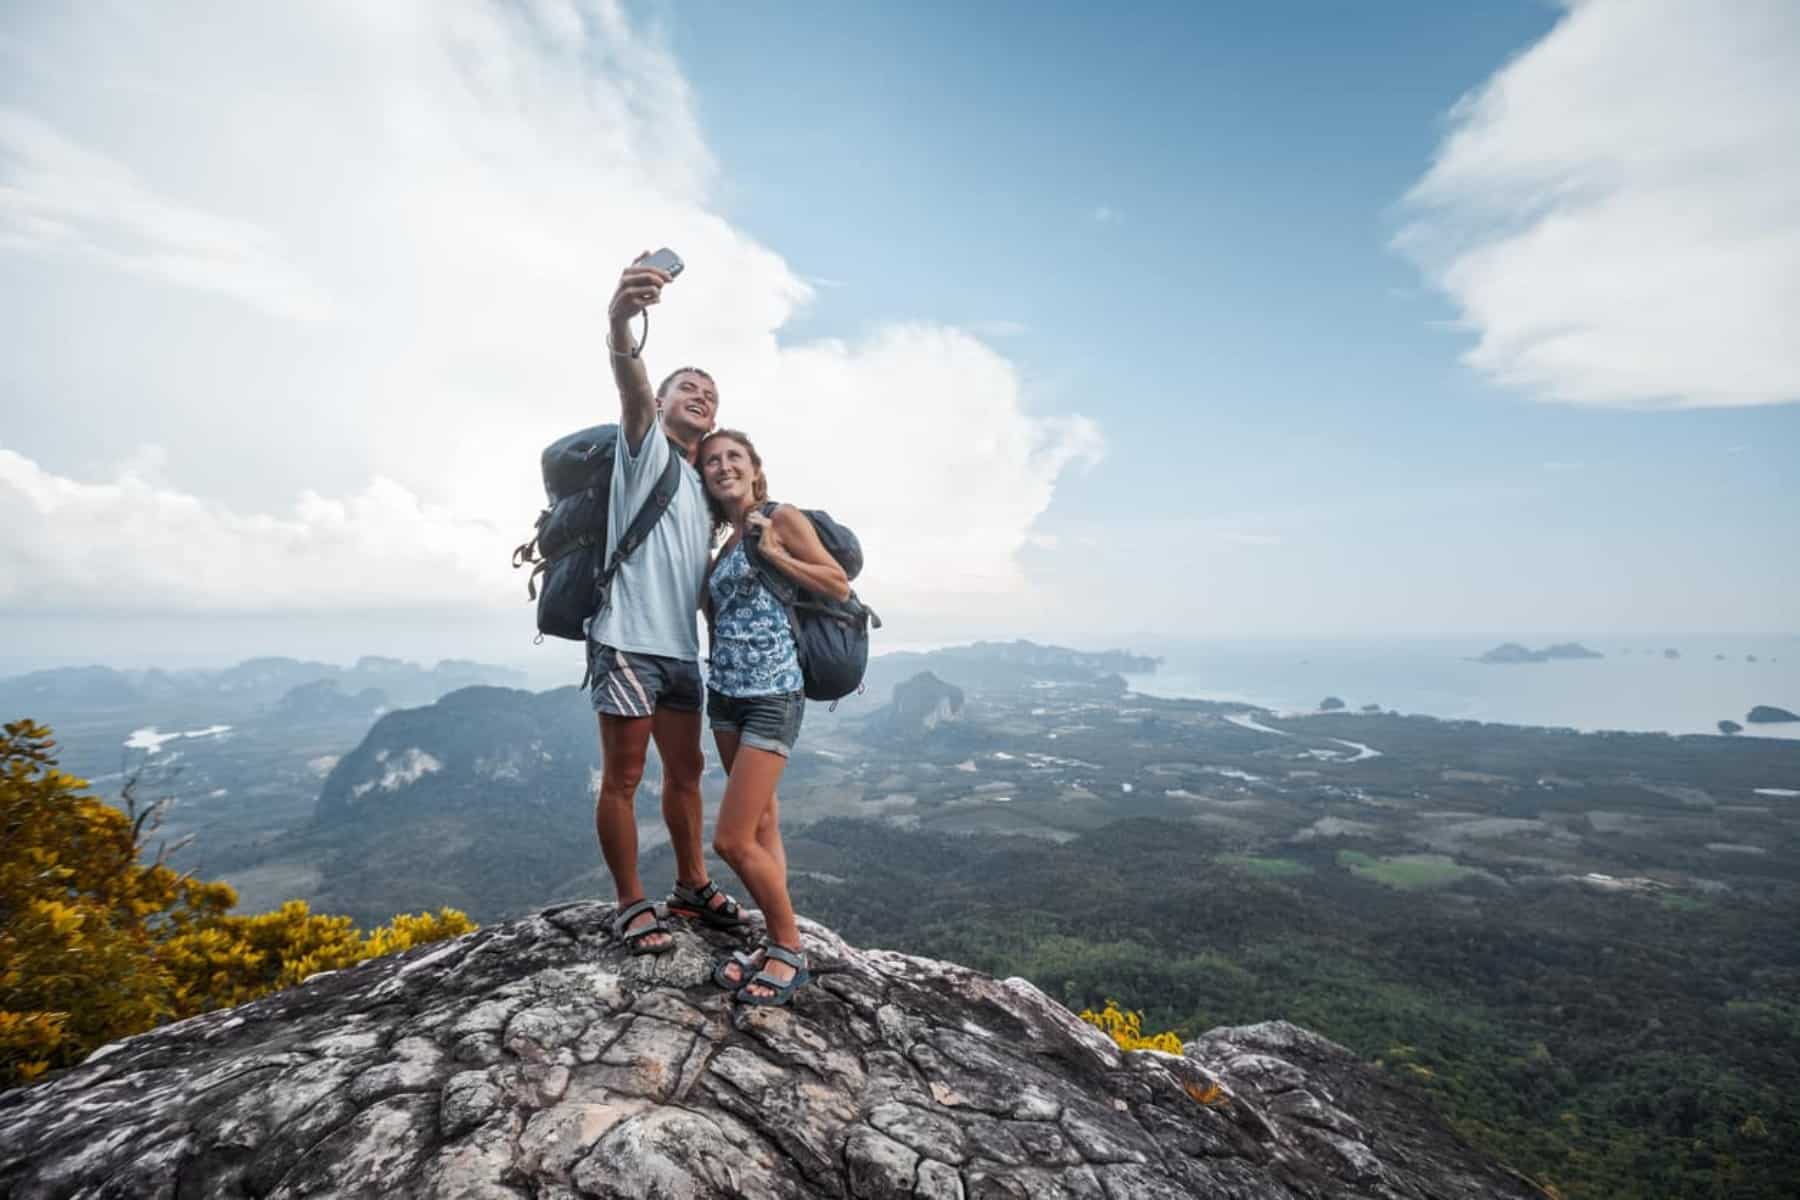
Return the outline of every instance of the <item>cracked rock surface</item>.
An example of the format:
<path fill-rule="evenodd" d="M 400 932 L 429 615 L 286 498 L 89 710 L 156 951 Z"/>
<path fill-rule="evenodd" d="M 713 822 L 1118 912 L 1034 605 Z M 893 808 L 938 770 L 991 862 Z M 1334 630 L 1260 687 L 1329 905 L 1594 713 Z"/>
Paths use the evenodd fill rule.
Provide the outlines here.
<path fill-rule="evenodd" d="M 956 965 L 850 946 L 818 924 L 802 923 L 815 979 L 789 1010 L 738 1008 L 708 982 L 713 957 L 738 943 L 677 921 L 674 953 L 633 959 L 604 932 L 611 905 L 573 904 L 325 976 L 236 1009 L 211 1013 L 102 1048 L 84 1064 L 33 1087 L 0 1094 L 0 1194 L 11 1197 L 396 1196 L 634 1200 L 709 1200 L 714 1197 L 1023 1198 L 1392 1198 L 1537 1197 L 1537 1189 L 1465 1146 L 1413 1097 L 1332 1043 L 1284 1022 L 1210 1031 L 1177 1055 L 1126 1052 L 1023 980 L 998 981 Z"/>

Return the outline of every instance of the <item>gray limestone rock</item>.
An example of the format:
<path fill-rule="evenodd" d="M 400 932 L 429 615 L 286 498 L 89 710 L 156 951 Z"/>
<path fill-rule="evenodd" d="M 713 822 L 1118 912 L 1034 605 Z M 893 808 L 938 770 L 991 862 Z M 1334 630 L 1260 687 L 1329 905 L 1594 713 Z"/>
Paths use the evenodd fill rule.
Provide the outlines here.
<path fill-rule="evenodd" d="M 1463 1145 L 1413 1094 L 1334 1044 L 1284 1022 L 1210 1031 L 1177 1055 L 1123 1052 L 1024 980 L 997 981 L 953 964 L 848 945 L 825 927 L 802 923 L 816 981 L 789 1010 L 736 1008 L 707 979 L 712 958 L 735 945 L 726 935 L 676 922 L 677 951 L 655 959 L 631 958 L 605 934 L 609 906 L 577 903 L 325 976 L 234 1010 L 208 1014 L 103 1048 L 84 1065 L 0 1096 L 0 1195 L 28 1200 L 90 1196 L 402 1196 L 640 1200 L 710 1200 L 728 1197 L 839 1197 L 950 1200 L 1003 1197 L 1127 1200 L 1212 1195 L 1250 1200 L 1527 1198 L 1537 1189 Z"/>

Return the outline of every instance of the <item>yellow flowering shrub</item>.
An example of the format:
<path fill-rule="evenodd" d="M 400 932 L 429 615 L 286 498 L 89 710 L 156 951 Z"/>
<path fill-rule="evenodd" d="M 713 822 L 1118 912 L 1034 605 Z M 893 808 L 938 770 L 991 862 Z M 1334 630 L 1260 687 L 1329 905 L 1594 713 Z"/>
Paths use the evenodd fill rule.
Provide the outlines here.
<path fill-rule="evenodd" d="M 1143 1035 L 1141 1028 L 1142 1014 L 1135 1010 L 1122 1010 L 1116 1000 L 1108 999 L 1100 1012 L 1085 1008 L 1079 1015 L 1080 1019 L 1102 1030 L 1123 1050 L 1157 1050 L 1175 1054 L 1181 1054 L 1181 1040 L 1174 1032 L 1168 1031 L 1147 1036 Z"/>
<path fill-rule="evenodd" d="M 300 981 L 306 976 L 475 929 L 465 914 L 445 907 L 436 914 L 403 915 L 363 936 L 346 917 L 312 914 L 304 901 L 291 901 L 272 914 L 232 915 L 237 893 L 226 883 L 199 881 L 143 856 L 144 836 L 155 827 L 155 809 L 123 811 L 86 794 L 86 782 L 57 770 L 49 730 L 21 720 L 0 731 L 0 1087 L 30 1082 L 52 1067 L 71 1065 L 104 1043 L 209 1010 L 239 1004 Z"/>

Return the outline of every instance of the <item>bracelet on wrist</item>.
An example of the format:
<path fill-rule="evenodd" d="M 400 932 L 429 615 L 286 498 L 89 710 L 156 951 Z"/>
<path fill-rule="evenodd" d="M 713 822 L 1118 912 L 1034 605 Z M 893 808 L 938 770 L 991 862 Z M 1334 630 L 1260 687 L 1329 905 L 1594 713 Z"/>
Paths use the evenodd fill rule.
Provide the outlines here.
<path fill-rule="evenodd" d="M 606 335 L 606 346 L 613 357 L 635 359 L 641 356 L 641 344 L 634 344 L 630 350 L 621 350 L 614 344 L 612 331 L 609 330 Z"/>

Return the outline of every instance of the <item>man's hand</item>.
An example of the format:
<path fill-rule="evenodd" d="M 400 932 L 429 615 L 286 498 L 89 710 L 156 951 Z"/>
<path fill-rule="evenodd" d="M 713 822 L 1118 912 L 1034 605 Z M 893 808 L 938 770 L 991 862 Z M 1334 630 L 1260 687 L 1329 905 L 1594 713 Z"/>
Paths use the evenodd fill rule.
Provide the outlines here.
<path fill-rule="evenodd" d="M 610 329 L 607 336 L 612 371 L 621 401 L 621 426 L 628 445 L 635 452 L 656 420 L 655 398 L 631 330 L 631 321 L 650 305 L 659 302 L 661 289 L 671 279 L 665 272 L 642 264 L 646 252 L 623 271 L 608 307 Z"/>
<path fill-rule="evenodd" d="M 640 265 L 647 253 L 642 255 L 622 272 L 619 283 L 609 303 L 609 317 L 614 332 L 628 331 L 630 322 L 649 306 L 660 302 L 660 290 L 671 280 L 671 276 L 657 268 Z"/>

